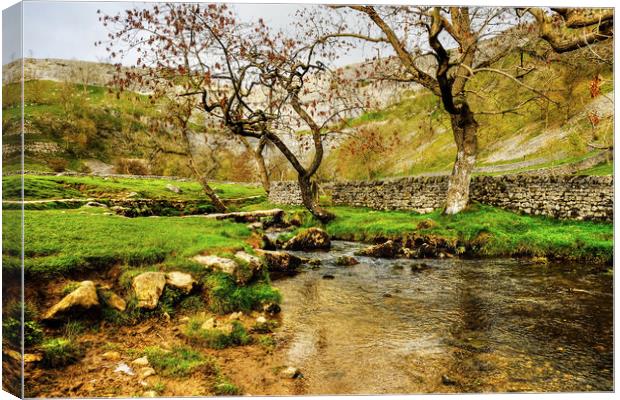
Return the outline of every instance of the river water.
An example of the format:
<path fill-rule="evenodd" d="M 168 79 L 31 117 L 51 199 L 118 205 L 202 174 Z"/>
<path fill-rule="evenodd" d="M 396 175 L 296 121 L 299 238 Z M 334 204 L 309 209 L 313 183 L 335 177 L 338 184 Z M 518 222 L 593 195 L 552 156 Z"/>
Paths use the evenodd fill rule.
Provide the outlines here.
<path fill-rule="evenodd" d="M 302 394 L 392 394 L 403 393 L 613 391 L 613 300 L 612 277 L 581 265 L 539 265 L 520 260 L 391 260 L 356 257 L 361 263 L 352 267 L 335 266 L 335 259 L 342 254 L 351 255 L 363 244 L 334 241 L 330 252 L 292 252 L 297 255 L 322 259 L 322 265 L 317 268 L 308 267 L 295 276 L 274 281 L 283 294 L 281 338 L 285 344 L 285 357 L 288 364 L 298 367 L 303 374 L 300 384 Z M 421 270 L 417 269 L 423 262 L 429 268 Z"/>

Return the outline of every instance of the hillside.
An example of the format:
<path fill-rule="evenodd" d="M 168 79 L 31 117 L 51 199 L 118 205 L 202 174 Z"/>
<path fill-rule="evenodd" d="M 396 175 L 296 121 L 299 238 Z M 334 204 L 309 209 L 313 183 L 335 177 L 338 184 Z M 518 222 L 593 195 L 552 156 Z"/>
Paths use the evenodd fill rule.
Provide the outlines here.
<path fill-rule="evenodd" d="M 133 93 L 117 94 L 103 86 L 112 76 L 112 65 L 76 61 L 26 59 L 25 95 L 25 169 L 31 171 L 56 171 L 69 170 L 87 172 L 128 172 L 127 165 L 159 175 L 190 175 L 183 159 L 172 156 L 150 158 L 148 123 L 158 112 L 145 95 Z M 489 174 L 540 169 L 586 160 L 601 153 L 598 147 L 611 145 L 613 140 L 613 74 L 610 66 L 587 62 L 583 55 L 560 57 L 525 77 L 525 83 L 550 90 L 555 104 L 540 100 L 532 101 L 516 113 L 478 115 L 480 156 L 476 173 Z M 432 175 L 449 173 L 455 152 L 448 117 L 434 96 L 414 85 L 371 82 L 360 89 L 363 96 L 377 98 L 378 108 L 351 120 L 343 132 L 325 137 L 326 158 L 319 174 L 322 179 L 363 179 L 410 175 Z M 196 133 L 197 153 L 204 154 L 203 164 L 212 178 L 226 180 L 256 180 L 247 150 L 233 138 Z M 510 108 L 528 99 L 532 94 L 512 81 L 488 73 L 471 83 L 472 92 L 497 94 L 494 99 L 472 96 L 471 101 L 476 110 L 498 110 Z M 3 104 L 3 154 L 6 172 L 10 172 L 19 150 L 19 85 L 11 82 L 16 63 L 4 67 Z M 267 147 L 266 155 L 268 167 L 275 179 L 294 179 L 292 170 L 276 149 Z M 300 132 L 283 138 L 297 154 L 309 144 L 310 137 Z M 602 96 L 590 98 L 589 84 L 597 74 L 603 77 Z M 370 73 L 367 65 L 357 64 L 343 68 L 346 74 L 361 71 L 364 76 Z M 517 67 L 518 56 L 511 55 L 500 61 L 503 68 Z M 611 160 L 596 168 L 593 173 L 611 173 Z M 593 114 L 598 120 L 596 126 L 590 122 Z"/>

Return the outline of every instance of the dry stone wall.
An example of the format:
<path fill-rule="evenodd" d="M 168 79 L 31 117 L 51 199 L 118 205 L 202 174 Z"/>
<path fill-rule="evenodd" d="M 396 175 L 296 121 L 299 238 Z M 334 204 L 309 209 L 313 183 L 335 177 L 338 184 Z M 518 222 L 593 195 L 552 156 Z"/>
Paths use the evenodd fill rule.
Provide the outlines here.
<path fill-rule="evenodd" d="M 506 175 L 504 176 L 482 176 L 472 178 L 471 198 L 475 201 L 530 215 L 542 215 L 562 219 L 613 221 L 613 177 L 609 176 L 535 175 Z M 448 176 L 437 177 L 412 177 L 375 181 L 332 182 L 321 185 L 322 190 L 331 195 L 333 205 L 367 207 L 380 210 L 409 210 L 425 213 L 443 206 L 448 183 Z M 296 182 L 272 182 L 269 198 L 271 202 L 278 204 L 301 204 L 301 196 Z"/>

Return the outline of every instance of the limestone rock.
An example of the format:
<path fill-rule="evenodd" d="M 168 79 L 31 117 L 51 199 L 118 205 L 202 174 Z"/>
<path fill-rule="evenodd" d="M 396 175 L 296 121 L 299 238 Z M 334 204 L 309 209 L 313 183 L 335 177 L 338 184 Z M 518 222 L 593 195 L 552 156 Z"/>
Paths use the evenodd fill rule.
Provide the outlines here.
<path fill-rule="evenodd" d="M 197 255 L 192 259 L 203 265 L 210 270 L 222 272 L 231 275 L 237 283 L 243 284 L 249 281 L 253 276 L 253 272 L 248 268 L 243 268 L 234 260 L 213 255 Z"/>
<path fill-rule="evenodd" d="M 396 242 L 389 240 L 384 243 L 370 246 L 357 252 L 356 251 L 356 255 L 372 257 L 379 258 L 395 258 L 398 254 L 400 246 Z"/>
<path fill-rule="evenodd" d="M 85 207 L 98 207 L 103 208 L 107 207 L 106 205 L 95 201 L 90 201 L 85 204 Z"/>
<path fill-rule="evenodd" d="M 300 250 L 304 251 L 321 249 L 326 250 L 331 247 L 331 243 L 329 235 L 324 231 L 322 229 L 313 227 L 301 232 L 284 244 L 282 249 L 289 250 Z"/>
<path fill-rule="evenodd" d="M 239 251 L 235 253 L 235 258 L 247 264 L 254 273 L 261 270 L 263 267 L 263 261 L 258 257 L 252 255 L 243 251 Z"/>
<path fill-rule="evenodd" d="M 235 320 L 239 320 L 242 318 L 243 314 L 244 313 L 240 311 L 238 312 L 234 312 L 229 315 L 228 318 L 231 321 Z"/>
<path fill-rule="evenodd" d="M 156 375 L 156 371 L 151 367 L 144 367 L 139 370 L 139 376 L 141 379 L 145 379 L 150 376 L 155 375 Z"/>
<path fill-rule="evenodd" d="M 105 300 L 106 304 L 112 308 L 117 310 L 117 311 L 121 312 L 125 311 L 126 307 L 126 303 L 125 300 L 115 293 L 111 292 L 106 292 L 105 295 Z"/>
<path fill-rule="evenodd" d="M 296 271 L 299 266 L 301 265 L 302 261 L 299 257 L 285 252 L 276 251 L 260 250 L 257 249 L 256 251 L 259 255 L 263 256 L 267 264 L 268 271 L 273 272 L 283 272 L 288 273 Z"/>
<path fill-rule="evenodd" d="M 154 398 L 158 397 L 158 393 L 157 392 L 153 390 L 149 390 L 142 393 L 141 397 L 148 398 Z"/>
<path fill-rule="evenodd" d="M 132 285 L 138 301 L 137 307 L 151 310 L 156 308 L 160 297 L 166 283 L 166 275 L 162 272 L 146 272 L 136 276 L 133 280 Z"/>
<path fill-rule="evenodd" d="M 177 186 L 170 184 L 165 185 L 166 189 L 177 194 L 183 193 L 182 192 L 182 190 Z"/>
<path fill-rule="evenodd" d="M 51 321 L 59 319 L 68 315 L 99 307 L 99 302 L 97 292 L 95 285 L 92 281 L 83 281 L 78 288 L 63 298 L 60 302 L 55 305 L 43 316 L 43 320 Z"/>
<path fill-rule="evenodd" d="M 110 351 L 103 353 L 101 356 L 103 359 L 113 361 L 117 361 L 121 359 L 121 355 L 119 352 L 115 351 Z"/>
<path fill-rule="evenodd" d="M 166 274 L 166 284 L 175 288 L 179 289 L 188 295 L 192 291 L 195 281 L 191 274 L 181 272 L 177 271 L 173 271 Z"/>
<path fill-rule="evenodd" d="M 298 368 L 292 367 L 287 367 L 282 370 L 281 370 L 279 375 L 283 378 L 292 379 L 296 378 L 300 376 L 300 372 Z"/>
<path fill-rule="evenodd" d="M 132 361 L 132 363 L 133 365 L 141 367 L 145 367 L 150 365 L 148 360 L 147 356 L 143 356 Z"/>

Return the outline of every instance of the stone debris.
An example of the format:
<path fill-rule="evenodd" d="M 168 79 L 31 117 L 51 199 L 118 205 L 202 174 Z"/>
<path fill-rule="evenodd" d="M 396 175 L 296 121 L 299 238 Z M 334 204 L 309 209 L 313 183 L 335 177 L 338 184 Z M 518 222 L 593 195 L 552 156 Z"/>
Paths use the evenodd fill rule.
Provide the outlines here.
<path fill-rule="evenodd" d="M 175 288 L 179 289 L 188 295 L 191 292 L 195 284 L 195 280 L 190 274 L 177 271 L 173 271 L 166 274 L 166 284 Z"/>
<path fill-rule="evenodd" d="M 123 373 L 130 376 L 134 376 L 135 374 L 133 370 L 127 364 L 123 362 L 122 362 L 120 363 L 119 363 L 114 371 L 116 373 Z"/>
<path fill-rule="evenodd" d="M 313 227 L 301 232 L 292 238 L 283 245 L 283 249 L 288 250 L 300 250 L 304 251 L 313 250 L 328 250 L 331 246 L 330 236 L 322 229 Z"/>

